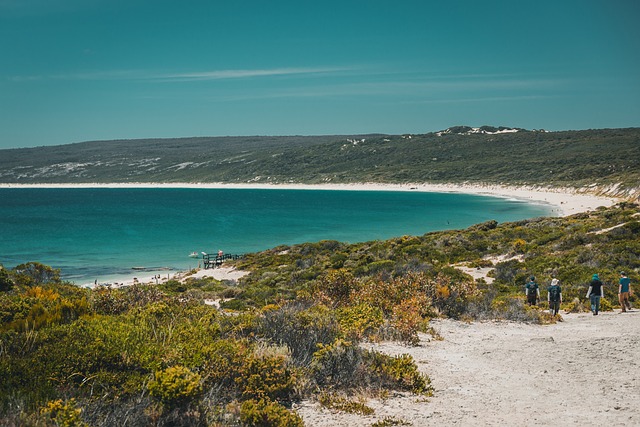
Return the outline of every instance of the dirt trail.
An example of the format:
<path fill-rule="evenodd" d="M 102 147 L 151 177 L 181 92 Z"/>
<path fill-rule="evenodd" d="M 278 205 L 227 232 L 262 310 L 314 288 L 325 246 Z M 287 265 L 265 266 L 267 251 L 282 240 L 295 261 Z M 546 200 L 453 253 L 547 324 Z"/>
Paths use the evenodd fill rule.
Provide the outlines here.
<path fill-rule="evenodd" d="M 640 310 L 620 314 L 618 310 L 596 316 L 589 314 L 565 314 L 563 322 L 544 326 L 505 322 L 478 322 L 470 324 L 448 320 L 433 320 L 432 324 L 445 340 L 437 341 L 424 334 L 418 347 L 407 347 L 392 342 L 368 346 L 389 354 L 410 353 L 418 363 L 421 370 L 432 378 L 435 394 L 427 399 L 400 393 L 384 401 L 371 400 L 367 403 L 375 409 L 375 414 L 367 417 L 328 411 L 308 402 L 302 404 L 298 409 L 307 426 L 368 426 L 387 417 L 403 420 L 415 426 L 448 425 L 472 426 L 523 425 L 531 426 L 564 425 L 596 426 L 640 425 Z"/>

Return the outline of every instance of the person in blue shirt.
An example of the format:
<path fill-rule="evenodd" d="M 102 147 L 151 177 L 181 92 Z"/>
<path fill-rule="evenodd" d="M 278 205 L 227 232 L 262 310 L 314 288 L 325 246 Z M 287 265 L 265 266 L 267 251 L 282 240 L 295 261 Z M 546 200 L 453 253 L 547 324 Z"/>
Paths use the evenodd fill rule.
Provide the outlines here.
<path fill-rule="evenodd" d="M 629 296 L 631 292 L 630 285 L 630 280 L 624 272 L 620 272 L 621 277 L 619 281 L 619 291 L 618 293 L 620 305 L 622 310 L 621 312 L 626 312 L 627 310 L 631 311 L 631 306 L 629 300 Z"/>

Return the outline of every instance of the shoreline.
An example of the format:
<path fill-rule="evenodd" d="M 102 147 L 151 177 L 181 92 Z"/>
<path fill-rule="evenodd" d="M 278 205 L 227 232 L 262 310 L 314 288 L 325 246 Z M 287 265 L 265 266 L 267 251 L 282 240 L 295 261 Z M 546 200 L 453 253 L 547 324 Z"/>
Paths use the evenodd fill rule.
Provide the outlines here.
<path fill-rule="evenodd" d="M 34 184 L 12 184 L 0 183 L 0 189 L 15 188 L 86 188 L 90 189 L 107 188 L 111 189 L 126 188 L 152 189 L 156 188 L 179 189 L 269 189 L 292 190 L 331 190 L 354 191 L 413 191 L 439 193 L 459 193 L 491 197 L 510 198 L 534 204 L 543 204 L 553 206 L 552 212 L 558 216 L 565 216 L 590 211 L 602 206 L 609 207 L 622 200 L 612 197 L 607 197 L 584 193 L 568 188 L 549 188 L 533 186 L 509 186 L 488 184 L 484 185 L 474 184 L 440 184 L 420 183 L 392 184 L 370 183 L 344 184 L 299 184 L 291 183 L 287 184 L 229 183 L 84 183 L 74 184 L 70 183 Z"/>
<path fill-rule="evenodd" d="M 362 183 L 354 184 L 268 184 L 246 183 L 239 184 L 225 183 L 91 183 L 73 184 L 69 183 L 59 184 L 0 184 L 0 189 L 45 188 L 57 189 L 74 188 L 98 189 L 102 188 L 115 189 L 248 189 L 283 190 L 394 191 L 409 191 L 439 193 L 457 193 L 518 200 L 530 204 L 544 205 L 550 208 L 550 216 L 565 216 L 594 210 L 600 206 L 611 206 L 621 200 L 613 198 L 581 193 L 577 189 L 558 188 L 526 187 L 491 185 L 408 183 L 400 184 Z M 95 287 L 95 279 L 100 284 L 110 284 L 115 287 L 132 285 L 135 277 L 138 283 L 162 283 L 172 279 L 180 279 L 189 274 L 189 270 L 167 269 L 161 270 L 133 271 L 129 274 L 119 274 L 99 276 L 92 280 L 81 279 L 74 282 L 81 287 Z M 227 278 L 223 275 L 219 280 Z"/>
<path fill-rule="evenodd" d="M 172 280 L 176 280 L 183 283 L 189 279 L 200 279 L 205 277 L 209 277 L 219 281 L 228 280 L 235 281 L 250 273 L 231 267 L 220 266 L 216 268 L 206 269 L 200 267 L 189 270 L 153 270 L 145 271 L 141 274 L 123 274 L 110 276 L 106 276 L 96 279 L 97 282 L 77 283 L 74 282 L 77 286 L 89 288 L 93 288 L 97 286 L 106 286 L 114 288 L 118 288 L 126 286 L 131 286 L 135 284 L 162 284 Z"/>

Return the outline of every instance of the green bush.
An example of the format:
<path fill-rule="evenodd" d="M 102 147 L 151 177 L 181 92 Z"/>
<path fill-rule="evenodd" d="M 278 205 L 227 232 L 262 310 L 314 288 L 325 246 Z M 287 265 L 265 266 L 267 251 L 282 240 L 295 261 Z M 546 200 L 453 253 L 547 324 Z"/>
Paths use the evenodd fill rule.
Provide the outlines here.
<path fill-rule="evenodd" d="M 177 280 L 169 280 L 162 284 L 158 285 L 158 289 L 166 292 L 173 293 L 182 293 L 188 290 L 188 285 Z"/>
<path fill-rule="evenodd" d="M 201 395 L 202 391 L 202 379 L 200 375 L 191 371 L 187 368 L 182 366 L 174 366 L 163 370 L 156 372 L 154 377 L 149 383 L 147 387 L 151 396 L 159 400 L 164 404 L 171 407 L 183 404 Z"/>
<path fill-rule="evenodd" d="M 265 399 L 259 400 L 255 400 L 251 399 L 243 402 L 240 411 L 240 420 L 244 426 L 259 427 L 304 427 L 303 421 L 297 413 L 289 411 L 280 404 Z"/>
<path fill-rule="evenodd" d="M 406 391 L 429 396 L 433 394 L 433 388 L 429 377 L 420 373 L 411 355 L 405 354 L 393 357 L 377 352 L 365 352 L 365 362 L 372 380 L 384 388 L 395 389 Z"/>
<path fill-rule="evenodd" d="M 47 419 L 52 421 L 57 427 L 83 427 L 88 426 L 81 418 L 82 409 L 78 408 L 75 400 L 71 399 L 65 402 L 60 399 L 57 400 L 48 402 L 41 410 L 41 414 Z"/>
<path fill-rule="evenodd" d="M 339 325 L 334 312 L 324 305 L 310 305 L 302 302 L 286 303 L 282 306 L 264 311 L 264 315 L 259 319 L 259 334 L 277 345 L 285 345 L 290 349 L 293 362 L 298 366 L 306 366 L 311 360 L 319 344 L 328 344 L 333 342 L 340 333 Z"/>
<path fill-rule="evenodd" d="M 324 392 L 319 395 L 318 401 L 322 407 L 347 413 L 366 415 L 371 415 L 375 412 L 374 409 L 368 406 L 363 401 L 358 401 L 333 393 Z"/>
<path fill-rule="evenodd" d="M 53 283 L 60 283 L 60 270 L 37 262 L 29 262 L 16 266 L 13 270 L 15 281 L 15 283 L 21 286 L 35 286 Z"/>
<path fill-rule="evenodd" d="M 313 359 L 310 366 L 310 371 L 316 383 L 321 387 L 332 387 L 343 388 L 355 386 L 359 380 L 358 370 L 362 370 L 362 351 L 360 347 L 350 342 L 339 339 L 328 345 L 318 344 L 318 349 L 313 355 Z"/>
<path fill-rule="evenodd" d="M 1 265 L 0 267 L 0 292 L 5 292 L 9 291 L 13 288 L 14 284 L 13 281 L 9 275 L 9 274 Z"/>
<path fill-rule="evenodd" d="M 349 338 L 361 339 L 376 331 L 384 322 L 383 314 L 380 308 L 369 305 L 371 304 L 361 303 L 356 305 L 343 307 L 336 310 L 336 316 L 340 325 L 340 329 L 343 335 Z"/>
<path fill-rule="evenodd" d="M 295 388 L 298 374 L 295 369 L 291 367 L 284 356 L 261 356 L 251 355 L 240 367 L 239 373 L 235 380 L 241 392 L 243 399 L 257 399 L 255 400 L 267 399 L 271 401 L 285 402 L 289 402 L 295 397 Z"/>

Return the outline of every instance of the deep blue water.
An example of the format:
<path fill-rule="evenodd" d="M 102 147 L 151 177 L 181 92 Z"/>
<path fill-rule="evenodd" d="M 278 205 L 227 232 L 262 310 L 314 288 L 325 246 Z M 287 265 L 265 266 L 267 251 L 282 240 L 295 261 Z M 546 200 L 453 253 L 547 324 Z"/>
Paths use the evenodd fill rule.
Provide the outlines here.
<path fill-rule="evenodd" d="M 131 274 L 132 267 L 184 269 L 197 266 L 197 261 L 187 257 L 191 251 L 238 253 L 259 251 L 281 245 L 332 239 L 349 242 L 383 239 L 404 235 L 421 235 L 429 231 L 464 228 L 491 219 L 503 222 L 546 215 L 550 215 L 550 207 L 508 199 L 460 194 L 412 192 L 251 189 L 92 189 L 0 188 L 0 263 L 9 268 L 28 261 L 38 261 L 61 269 L 63 277 L 79 284 L 110 276 Z"/>

